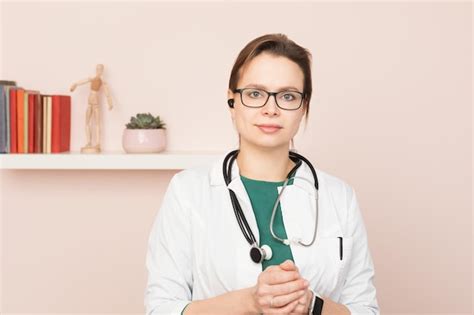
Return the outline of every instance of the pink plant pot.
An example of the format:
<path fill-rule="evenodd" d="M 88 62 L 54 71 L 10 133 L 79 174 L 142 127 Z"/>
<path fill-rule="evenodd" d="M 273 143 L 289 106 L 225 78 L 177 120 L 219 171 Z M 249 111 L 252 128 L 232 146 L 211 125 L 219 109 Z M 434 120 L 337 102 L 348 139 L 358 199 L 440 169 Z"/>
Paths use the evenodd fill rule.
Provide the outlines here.
<path fill-rule="evenodd" d="M 166 146 L 166 136 L 165 129 L 124 129 L 122 140 L 122 145 L 124 150 L 128 153 L 156 153 L 160 152 L 164 150 Z"/>

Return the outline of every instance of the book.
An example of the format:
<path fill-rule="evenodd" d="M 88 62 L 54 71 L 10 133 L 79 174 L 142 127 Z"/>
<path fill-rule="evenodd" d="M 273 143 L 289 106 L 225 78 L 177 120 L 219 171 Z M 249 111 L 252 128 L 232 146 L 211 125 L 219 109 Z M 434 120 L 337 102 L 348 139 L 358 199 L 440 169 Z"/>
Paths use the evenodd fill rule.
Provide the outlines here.
<path fill-rule="evenodd" d="M 38 94 L 35 95 L 34 112 L 35 121 L 34 142 L 34 153 L 42 153 L 43 145 L 42 141 L 43 137 L 43 118 L 42 99 L 42 95 L 38 93 Z"/>
<path fill-rule="evenodd" d="M 34 115 L 34 108 L 35 98 L 36 98 L 34 93 L 28 93 L 28 148 L 27 152 L 30 153 L 34 153 L 34 134 L 35 128 L 34 124 L 35 120 Z"/>
<path fill-rule="evenodd" d="M 43 121 L 42 140 L 42 153 L 46 153 L 47 149 L 46 138 L 47 140 L 47 97 L 48 96 L 44 95 L 42 97 L 42 103 Z"/>
<path fill-rule="evenodd" d="M 12 86 L 16 86 L 16 81 L 6 80 L 0 80 L 0 85 Z"/>
<path fill-rule="evenodd" d="M 33 128 L 34 126 L 34 117 L 30 117 L 30 105 L 29 107 L 30 99 L 30 95 L 34 95 L 40 93 L 37 91 L 29 90 L 25 90 L 24 93 L 24 104 L 23 102 L 24 110 L 24 146 L 23 151 L 24 149 L 24 153 L 32 153 L 32 149 L 30 152 L 30 147 L 32 148 L 30 145 L 30 138 L 33 139 L 32 135 L 33 135 L 30 130 L 30 126 L 33 122 Z M 34 98 L 30 100 L 34 101 Z"/>
<path fill-rule="evenodd" d="M 7 143 L 6 138 L 6 120 L 7 122 L 6 115 L 6 103 L 5 92 L 4 87 L 0 85 L 0 153 L 6 153 L 7 151 L 6 147 Z"/>
<path fill-rule="evenodd" d="M 23 147 L 23 153 L 28 153 L 28 95 L 29 91 L 24 91 L 23 98 Z"/>
<path fill-rule="evenodd" d="M 34 153 L 34 134 L 35 128 L 34 124 L 35 120 L 34 115 L 34 105 L 36 97 L 39 93 L 39 91 L 27 90 L 25 93 L 25 112 L 27 112 L 25 120 L 26 120 L 25 133 L 26 138 L 25 142 L 26 144 L 25 149 L 25 153 Z"/>
<path fill-rule="evenodd" d="M 18 153 L 17 128 L 17 108 L 16 104 L 17 100 L 17 89 L 16 89 L 11 88 L 9 92 L 10 96 L 9 100 L 10 114 L 10 153 Z"/>
<path fill-rule="evenodd" d="M 52 128 L 52 97 L 47 95 L 46 100 L 46 153 L 51 153 L 51 144 L 52 132 L 51 134 Z"/>
<path fill-rule="evenodd" d="M 11 125 L 10 104 L 10 90 L 17 87 L 15 85 L 12 85 L 8 86 L 4 86 L 6 103 L 5 105 L 6 111 L 6 127 L 7 135 L 6 139 L 7 143 L 6 142 L 7 149 L 7 153 L 11 153 L 11 137 L 10 132 L 11 134 L 11 130 L 10 123 Z"/>
<path fill-rule="evenodd" d="M 52 121 L 51 132 L 52 136 L 51 141 L 51 152 L 54 153 L 66 152 L 70 150 L 70 131 L 71 109 L 71 97 L 64 95 L 51 95 L 52 105 Z"/>
<path fill-rule="evenodd" d="M 20 153 L 24 153 L 24 138 L 25 140 L 24 133 L 24 124 L 25 126 L 24 117 L 24 92 L 26 92 L 22 89 L 17 89 L 16 92 L 16 105 L 17 127 L 17 152 Z"/>
<path fill-rule="evenodd" d="M 8 93 L 6 87 L 16 85 L 16 83 L 12 81 L 1 80 L 0 83 L 0 153 L 8 153 L 9 149 L 7 149 L 7 126 L 8 118 L 7 113 L 8 115 L 7 107 L 8 106 L 7 100 L 6 93 Z"/>

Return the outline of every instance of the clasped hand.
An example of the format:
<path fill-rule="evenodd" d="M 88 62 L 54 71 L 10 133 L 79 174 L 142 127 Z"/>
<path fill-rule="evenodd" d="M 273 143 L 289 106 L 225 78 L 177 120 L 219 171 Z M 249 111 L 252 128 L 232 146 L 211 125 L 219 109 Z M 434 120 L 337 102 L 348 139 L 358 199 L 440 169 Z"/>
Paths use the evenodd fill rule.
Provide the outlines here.
<path fill-rule="evenodd" d="M 259 275 L 257 283 L 254 287 L 253 294 L 254 302 L 259 313 L 270 314 L 308 314 L 313 293 L 309 288 L 309 282 L 302 278 L 296 265 L 290 260 L 287 260 L 279 265 L 271 266 L 267 268 Z"/>

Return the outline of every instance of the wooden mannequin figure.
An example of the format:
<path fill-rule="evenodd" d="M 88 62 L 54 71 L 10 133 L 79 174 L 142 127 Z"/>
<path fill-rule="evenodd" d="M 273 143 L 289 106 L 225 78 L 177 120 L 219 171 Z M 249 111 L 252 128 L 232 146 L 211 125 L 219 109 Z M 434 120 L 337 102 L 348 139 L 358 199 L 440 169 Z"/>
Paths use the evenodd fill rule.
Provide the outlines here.
<path fill-rule="evenodd" d="M 78 85 L 82 85 L 90 82 L 90 93 L 88 99 L 88 105 L 86 115 L 86 130 L 87 144 L 81 148 L 81 153 L 101 153 L 100 142 L 100 115 L 99 92 L 101 87 L 103 87 L 107 99 L 109 111 L 113 108 L 111 95 L 110 95 L 107 83 L 101 78 L 105 67 L 101 64 L 96 65 L 96 75 L 87 79 L 82 80 L 73 84 L 70 89 L 72 93 Z M 93 141 L 92 134 L 92 128 L 95 121 L 95 141 Z"/>

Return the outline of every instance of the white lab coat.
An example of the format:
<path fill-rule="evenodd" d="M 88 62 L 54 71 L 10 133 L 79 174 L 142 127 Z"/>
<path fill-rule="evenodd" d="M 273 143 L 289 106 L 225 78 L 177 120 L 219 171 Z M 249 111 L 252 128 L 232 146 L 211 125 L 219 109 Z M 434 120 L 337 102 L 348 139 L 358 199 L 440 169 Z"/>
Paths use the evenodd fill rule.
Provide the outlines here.
<path fill-rule="evenodd" d="M 259 236 L 256 221 L 250 201 L 239 175 L 238 163 L 234 162 L 232 172 L 232 182 L 226 187 L 222 172 L 223 155 L 210 166 L 183 170 L 174 175 L 168 187 L 150 233 L 146 263 L 148 278 L 145 294 L 146 314 L 179 314 L 190 301 L 210 298 L 231 291 L 255 285 L 262 270 L 261 264 L 255 264 L 249 257 L 249 246 L 238 225 L 231 203 L 228 187 L 235 192 L 247 220 L 257 240 Z M 316 168 L 319 184 L 319 222 L 315 243 L 309 248 L 294 244 L 290 245 L 294 260 L 302 276 L 310 282 L 310 287 L 320 296 L 325 296 L 348 307 L 352 314 L 379 314 L 374 283 L 374 268 L 368 245 L 366 231 L 353 188 L 343 181 Z M 314 186 L 303 180 L 296 178 L 292 185 L 287 186 L 281 198 L 281 211 L 288 238 L 301 238 L 304 243 L 310 242 L 314 233 L 315 211 Z M 296 172 L 296 176 L 302 176 L 314 183 L 312 174 L 308 166 L 303 162 Z M 343 260 L 340 259 L 340 245 L 338 237 L 343 237 Z"/>

